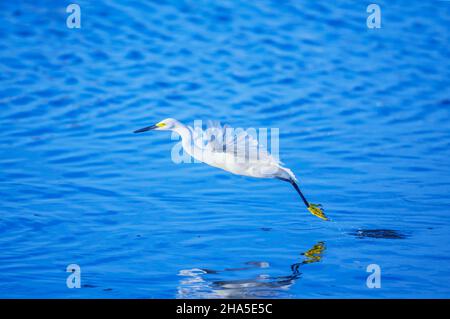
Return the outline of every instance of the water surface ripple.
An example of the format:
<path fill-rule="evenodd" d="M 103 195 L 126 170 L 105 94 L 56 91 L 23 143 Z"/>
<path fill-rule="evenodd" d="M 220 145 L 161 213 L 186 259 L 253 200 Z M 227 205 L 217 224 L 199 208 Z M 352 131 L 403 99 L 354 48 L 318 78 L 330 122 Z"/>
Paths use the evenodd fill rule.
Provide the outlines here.
<path fill-rule="evenodd" d="M 450 237 L 450 95 L 450 3 L 442 1 L 377 1 L 382 9 L 382 29 L 368 30 L 366 4 L 356 1 L 196 1 L 78 1 L 82 11 L 82 29 L 67 29 L 64 2 L 28 1 L 1 1 L 0 19 L 0 297 L 117 298 L 171 298 L 236 297 L 241 298 L 450 297 Z M 173 143 L 168 133 L 133 135 L 133 130 L 171 116 L 190 125 L 197 119 L 216 119 L 235 127 L 279 127 L 281 160 L 296 173 L 309 200 L 322 204 L 333 221 L 326 223 L 308 213 L 287 183 L 236 176 L 199 164 L 177 165 L 170 160 Z M 82 269 L 82 289 L 66 288 L 66 267 L 75 262 Z M 382 271 L 382 289 L 366 288 L 367 265 L 379 264 Z"/>

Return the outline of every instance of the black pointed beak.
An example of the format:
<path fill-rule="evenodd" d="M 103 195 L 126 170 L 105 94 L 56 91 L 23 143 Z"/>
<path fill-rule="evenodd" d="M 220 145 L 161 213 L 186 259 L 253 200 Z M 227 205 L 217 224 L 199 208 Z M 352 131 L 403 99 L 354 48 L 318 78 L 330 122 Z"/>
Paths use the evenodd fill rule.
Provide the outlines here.
<path fill-rule="evenodd" d="M 134 133 L 139 133 L 149 131 L 157 128 L 159 126 L 155 125 L 153 125 L 151 126 L 145 127 L 134 131 Z"/>

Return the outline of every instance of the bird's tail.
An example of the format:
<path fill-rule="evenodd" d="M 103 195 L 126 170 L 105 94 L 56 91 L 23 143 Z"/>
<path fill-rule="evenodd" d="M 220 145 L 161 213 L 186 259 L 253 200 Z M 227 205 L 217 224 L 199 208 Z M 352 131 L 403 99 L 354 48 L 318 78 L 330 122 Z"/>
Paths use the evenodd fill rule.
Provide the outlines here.
<path fill-rule="evenodd" d="M 297 182 L 297 179 L 294 173 L 289 169 L 285 167 L 282 167 L 282 170 L 289 176 L 289 180 L 295 182 Z"/>

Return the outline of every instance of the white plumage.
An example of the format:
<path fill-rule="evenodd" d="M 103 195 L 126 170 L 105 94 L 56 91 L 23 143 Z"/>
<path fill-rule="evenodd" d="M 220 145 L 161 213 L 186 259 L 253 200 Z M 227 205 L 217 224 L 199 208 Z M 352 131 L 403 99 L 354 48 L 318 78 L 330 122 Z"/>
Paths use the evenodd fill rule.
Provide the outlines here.
<path fill-rule="evenodd" d="M 259 178 L 274 178 L 290 182 L 299 194 L 309 211 L 314 215 L 325 220 L 328 220 L 319 206 L 320 205 L 310 204 L 303 195 L 297 184 L 297 180 L 291 170 L 283 166 L 281 162 L 270 154 L 265 147 L 258 142 L 257 138 L 245 130 L 236 131 L 227 126 L 221 126 L 219 122 L 208 121 L 208 129 L 194 128 L 185 125 L 174 119 L 168 118 L 154 125 L 143 128 L 135 131 L 135 133 L 139 133 L 151 130 L 168 130 L 176 132 L 181 136 L 183 149 L 191 156 L 197 160 L 211 166 L 219 168 L 237 175 L 242 175 Z"/>
<path fill-rule="evenodd" d="M 181 136 L 184 150 L 196 159 L 207 164 L 230 172 L 234 174 L 260 178 L 279 178 L 296 180 L 294 175 L 291 170 L 282 166 L 282 163 L 276 159 L 269 153 L 264 145 L 260 145 L 255 137 L 244 130 L 236 131 L 228 126 L 221 126 L 220 123 L 209 121 L 207 130 L 195 129 L 189 126 L 185 126 L 177 121 L 173 130 L 177 132 Z"/>

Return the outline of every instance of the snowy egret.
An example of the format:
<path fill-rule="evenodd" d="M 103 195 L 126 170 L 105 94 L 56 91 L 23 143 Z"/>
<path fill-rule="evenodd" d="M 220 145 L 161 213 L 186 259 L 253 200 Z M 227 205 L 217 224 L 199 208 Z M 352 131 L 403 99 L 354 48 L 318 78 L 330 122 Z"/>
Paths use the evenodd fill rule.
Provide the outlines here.
<path fill-rule="evenodd" d="M 136 130 L 134 133 L 139 133 L 152 130 L 169 131 L 174 131 L 180 135 L 183 149 L 192 157 L 211 166 L 219 168 L 237 175 L 242 175 L 260 178 L 274 178 L 288 182 L 292 185 L 300 196 L 307 209 L 314 215 L 324 220 L 328 220 L 320 205 L 309 203 L 297 185 L 297 179 L 291 170 L 285 167 L 258 143 L 257 139 L 252 136 L 245 131 L 238 133 L 233 133 L 227 125 L 223 127 L 218 123 L 210 122 L 210 126 L 207 131 L 201 131 L 201 135 L 191 127 L 185 125 L 174 119 L 168 118 L 156 124 Z"/>

